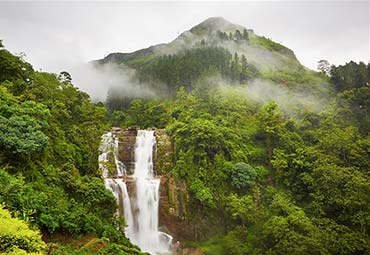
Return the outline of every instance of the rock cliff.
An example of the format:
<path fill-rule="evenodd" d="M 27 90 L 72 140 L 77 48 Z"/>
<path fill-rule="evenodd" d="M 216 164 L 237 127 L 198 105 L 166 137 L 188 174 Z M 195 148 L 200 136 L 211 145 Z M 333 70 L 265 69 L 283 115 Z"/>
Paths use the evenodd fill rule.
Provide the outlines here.
<path fill-rule="evenodd" d="M 156 147 L 153 151 L 154 167 L 154 173 L 161 179 L 160 192 L 159 224 L 162 230 L 171 234 L 174 238 L 174 240 L 189 240 L 194 239 L 194 230 L 187 221 L 186 214 L 186 210 L 189 197 L 184 183 L 176 181 L 175 180 L 172 175 L 174 144 L 166 133 L 164 129 L 155 129 L 154 135 L 156 136 Z M 127 174 L 130 175 L 133 173 L 135 165 L 135 147 L 137 132 L 136 126 L 131 128 L 113 128 L 112 131 L 117 138 L 118 136 L 118 145 L 119 159 L 123 162 L 126 167 Z M 131 190 L 133 184 L 128 177 L 127 182 L 128 189 Z"/>

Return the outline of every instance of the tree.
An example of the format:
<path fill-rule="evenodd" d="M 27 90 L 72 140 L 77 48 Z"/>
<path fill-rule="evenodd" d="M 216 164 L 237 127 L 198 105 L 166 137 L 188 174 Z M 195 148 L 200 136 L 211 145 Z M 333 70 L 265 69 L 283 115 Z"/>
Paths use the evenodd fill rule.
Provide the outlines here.
<path fill-rule="evenodd" d="M 27 83 L 27 79 L 29 79 L 29 75 L 33 72 L 33 69 L 31 65 L 22 60 L 22 58 L 18 56 L 16 56 L 12 54 L 2 46 L 1 48 L 0 46 L 0 83 L 7 80 L 12 82 L 23 83 Z"/>
<path fill-rule="evenodd" d="M 369 63 L 367 67 L 366 64 L 362 62 L 357 63 L 353 61 L 349 61 L 351 62 L 344 64 L 346 65 L 334 66 L 330 71 L 332 84 L 333 83 L 338 91 L 341 91 L 349 89 L 358 88 L 369 86 L 370 82 L 369 71 Z"/>
<path fill-rule="evenodd" d="M 240 31 L 237 29 L 235 33 L 235 37 L 237 41 L 241 40 L 242 39 L 242 35 Z"/>
<path fill-rule="evenodd" d="M 239 63 L 239 57 L 236 51 L 234 54 L 234 61 L 237 66 Z"/>
<path fill-rule="evenodd" d="M 227 233 L 227 235 L 223 238 L 222 243 L 222 244 L 228 255 L 240 255 L 249 254 L 250 250 L 252 250 L 252 247 L 248 239 L 248 229 L 244 227 L 239 226 Z M 224 254 L 226 253 L 221 253 Z"/>
<path fill-rule="evenodd" d="M 63 71 L 59 74 L 58 79 L 63 83 L 71 84 L 72 80 L 72 79 L 71 75 L 67 72 L 65 71 Z"/>
<path fill-rule="evenodd" d="M 232 169 L 231 178 L 231 184 L 238 189 L 243 190 L 243 189 L 248 190 L 254 183 L 257 177 L 257 173 L 255 169 L 251 166 L 250 165 L 243 162 L 239 162 L 234 165 Z"/>
<path fill-rule="evenodd" d="M 269 165 L 272 158 L 273 153 L 272 153 L 277 144 L 278 139 L 282 131 L 283 123 L 282 114 L 278 105 L 274 102 L 270 102 L 264 106 L 259 114 L 259 118 L 263 135 L 265 138 L 267 150 L 267 154 Z"/>
<path fill-rule="evenodd" d="M 241 67 L 240 80 L 240 84 L 244 83 L 247 78 L 247 60 L 244 54 L 242 54 L 241 59 Z"/>
<path fill-rule="evenodd" d="M 262 234 L 262 238 L 267 254 L 275 255 L 280 254 L 292 255 L 299 254 L 307 255 L 314 254 L 329 254 L 326 247 L 323 244 L 319 234 L 319 230 L 301 208 L 293 204 L 285 194 L 279 193 L 275 194 L 271 203 L 270 208 L 273 214 L 264 224 Z"/>
<path fill-rule="evenodd" d="M 234 38 L 233 34 L 231 33 L 233 32 L 229 32 L 229 40 L 233 40 Z"/>
<path fill-rule="evenodd" d="M 21 104 L 18 104 L 16 98 L 9 93 L 5 88 L 0 88 L 0 148 L 1 148 L 8 153 L 13 154 L 21 154 L 30 155 L 36 152 L 40 152 L 47 146 L 48 138 L 43 132 L 47 126 L 47 123 L 50 116 L 49 110 L 42 104 L 38 104 L 33 101 L 26 101 Z"/>
<path fill-rule="evenodd" d="M 4 209 L 2 205 L 0 205 L 0 252 L 8 254 L 26 254 L 41 255 L 46 248 L 46 244 L 42 241 L 40 232 L 36 230 L 31 230 L 27 224 L 24 221 L 11 217 L 9 210 Z"/>
<path fill-rule="evenodd" d="M 245 72 L 247 68 L 247 60 L 244 54 L 242 54 L 241 58 L 241 62 L 242 72 Z"/>
<path fill-rule="evenodd" d="M 330 74 L 330 63 L 326 60 L 322 60 L 318 61 L 317 69 L 322 73 L 328 75 Z"/>
<path fill-rule="evenodd" d="M 247 41 L 249 41 L 249 37 L 248 33 L 246 29 L 244 29 L 243 32 L 242 38 Z"/>

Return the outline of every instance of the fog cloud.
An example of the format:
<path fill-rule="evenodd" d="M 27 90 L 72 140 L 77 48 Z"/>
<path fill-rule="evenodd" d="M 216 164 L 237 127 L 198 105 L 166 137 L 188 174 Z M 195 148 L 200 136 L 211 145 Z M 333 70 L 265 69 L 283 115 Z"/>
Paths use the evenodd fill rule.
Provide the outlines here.
<path fill-rule="evenodd" d="M 308 110 L 317 112 L 321 110 L 326 106 L 327 102 L 328 95 L 324 93 L 319 96 L 312 93 L 313 92 L 308 90 L 304 91 L 300 91 L 294 90 L 288 88 L 282 84 L 277 83 L 267 80 L 256 79 L 248 83 L 248 85 L 244 91 L 246 97 L 254 100 L 258 100 L 264 103 L 268 102 L 273 101 L 280 105 L 282 109 L 286 114 L 291 115 L 295 115 L 297 111 L 304 110 Z M 328 85 L 323 83 L 323 87 Z"/>
<path fill-rule="evenodd" d="M 105 101 L 109 90 L 123 97 L 145 98 L 150 97 L 155 97 L 156 93 L 152 90 L 150 85 L 146 83 L 140 83 L 135 76 L 135 70 L 132 69 L 126 66 L 119 66 L 115 64 L 106 64 L 98 67 L 91 63 L 89 64 L 83 64 L 76 67 L 73 71 L 74 75 L 73 78 L 75 83 L 79 84 L 81 88 L 92 96 L 93 101 Z"/>
<path fill-rule="evenodd" d="M 288 88 L 286 85 L 274 82 L 270 80 L 263 79 L 255 79 L 250 81 L 245 85 L 241 85 L 236 82 L 233 83 L 224 79 L 219 75 L 214 76 L 202 80 L 202 86 L 209 90 L 214 89 L 222 91 L 220 92 L 226 94 L 229 90 L 237 91 L 238 95 L 242 95 L 254 103 L 262 105 L 272 101 L 276 102 L 287 116 L 294 117 L 298 116 L 305 111 L 309 111 L 318 112 L 327 107 L 329 102 L 328 100 L 331 89 L 330 90 L 330 85 L 324 82 L 314 85 L 315 88 L 319 86 L 323 89 L 319 92 L 315 89 L 310 89 L 300 90 Z"/>
<path fill-rule="evenodd" d="M 86 63 L 94 59 L 100 59 L 112 52 L 130 52 L 172 40 L 184 31 L 212 16 L 221 16 L 230 21 L 236 23 L 283 44 L 294 51 L 300 61 L 311 69 L 315 69 L 318 60 L 325 59 L 334 64 L 343 64 L 351 60 L 369 62 L 369 1 L 346 1 L 342 0 L 328 1 L 297 1 L 281 1 L 213 2 L 144 2 L 62 1 L 0 1 L 0 39 L 4 39 L 4 44 L 11 52 L 25 52 L 28 60 L 37 70 L 41 68 L 45 71 L 58 73 L 65 70 L 71 73 L 75 84 L 95 97 L 105 98 L 106 85 L 93 86 L 94 80 L 88 77 L 84 79 L 80 77 L 90 72 L 76 72 Z M 252 63 L 259 59 L 266 60 L 267 64 L 274 63 L 268 54 L 260 58 L 262 52 L 251 50 L 249 60 Z M 235 45 L 229 45 L 232 50 Z"/>

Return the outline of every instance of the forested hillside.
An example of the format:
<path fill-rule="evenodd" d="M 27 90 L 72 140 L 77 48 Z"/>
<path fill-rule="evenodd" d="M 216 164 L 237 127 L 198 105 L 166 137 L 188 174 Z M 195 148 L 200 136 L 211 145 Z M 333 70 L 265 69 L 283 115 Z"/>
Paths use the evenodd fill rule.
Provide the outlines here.
<path fill-rule="evenodd" d="M 370 246 L 369 226 L 370 184 L 369 170 L 370 164 L 370 148 L 369 119 L 370 93 L 369 78 L 370 65 L 358 64 L 352 62 L 343 66 L 333 67 L 330 80 L 337 88 L 335 97 L 328 98 L 329 102 L 322 111 L 301 110 L 300 116 L 292 117 L 287 113 L 282 112 L 279 105 L 273 102 L 266 103 L 250 100 L 243 93 L 243 87 L 229 87 L 210 92 L 201 89 L 188 93 L 183 89 L 179 90 L 175 100 L 165 101 L 150 101 L 134 100 L 127 110 L 111 112 L 111 117 L 114 125 L 166 128 L 168 134 L 175 140 L 176 148 L 173 168 L 170 173 L 180 182 L 185 182 L 191 197 L 187 216 L 190 222 L 197 222 L 201 216 L 212 226 L 214 235 L 210 240 L 199 243 L 188 243 L 189 246 L 200 246 L 206 254 L 368 254 Z M 357 73 L 363 74 L 360 79 Z"/>
<path fill-rule="evenodd" d="M 287 88 L 290 94 L 294 94 L 295 98 L 302 97 L 308 98 L 313 97 L 321 99 L 331 92 L 331 86 L 326 83 L 326 78 L 319 75 L 300 64 L 291 50 L 282 45 L 264 37 L 256 35 L 254 31 L 229 22 L 220 17 L 214 17 L 206 20 L 198 25 L 183 33 L 170 43 L 157 45 L 131 53 L 113 53 L 102 59 L 90 63 L 96 72 L 106 72 L 110 75 L 122 71 L 123 76 L 129 76 L 131 81 L 137 85 L 135 89 L 140 89 L 142 93 L 137 93 L 133 98 L 174 98 L 179 88 L 183 87 L 188 93 L 200 87 L 204 90 L 212 90 L 222 86 L 235 86 L 249 84 L 257 80 L 263 81 L 265 86 L 270 87 L 270 84 L 278 84 L 284 92 Z M 128 107 L 133 96 L 131 91 L 125 91 L 125 80 L 123 82 L 109 89 L 107 103 L 109 110 L 116 110 Z M 279 94 L 279 92 L 261 91 L 267 88 L 263 88 L 256 93 L 273 94 Z M 316 100 L 311 100 L 310 104 L 317 104 Z M 151 91 L 150 96 L 143 91 Z M 270 95 L 260 95 L 265 98 Z"/>
<path fill-rule="evenodd" d="M 1 202 L 0 252 L 7 254 L 45 254 L 54 250 L 51 254 L 92 254 L 94 249 L 89 247 L 77 251 L 82 245 L 93 237 L 102 239 L 96 239 L 94 245 L 105 247 L 99 254 L 132 254 L 139 254 L 139 250 L 131 245 L 122 232 L 124 223 L 115 218 L 116 202 L 111 192 L 105 189 L 98 172 L 98 149 L 101 135 L 107 127 L 105 106 L 92 104 L 88 95 L 72 85 L 70 75 L 64 72 L 59 75 L 34 71 L 31 65 L 8 51 L 0 43 L 0 204 Z M 72 243 L 72 240 L 83 238 L 80 242 Z M 9 210 L 14 217 L 20 220 L 10 218 Z M 45 242 L 41 241 L 41 233 Z M 89 238 L 83 237 L 89 234 Z"/>
<path fill-rule="evenodd" d="M 98 171 L 99 144 L 101 135 L 113 126 L 164 129 L 172 142 L 173 154 L 167 163 L 164 175 L 183 185 L 189 198 L 182 220 L 194 228 L 197 233 L 192 240 L 182 240 L 181 247 L 199 248 L 204 254 L 214 255 L 275 254 L 293 255 L 330 254 L 370 254 L 370 64 L 351 62 L 341 66 L 333 66 L 322 73 L 309 70 L 300 64 L 291 50 L 266 38 L 255 35 L 253 31 L 215 18 L 194 27 L 169 44 L 155 46 L 132 53 L 116 53 L 94 63 L 96 68 L 111 65 L 133 69 L 135 82 L 156 92 L 155 96 L 142 98 L 125 95 L 118 86 L 111 90 L 105 103 L 93 104 L 88 95 L 74 87 L 68 71 L 57 75 L 33 70 L 32 66 L 0 45 L 0 165 L 0 251 L 6 254 L 46 254 L 49 250 L 50 254 L 140 254 L 139 249 L 130 243 L 123 233 L 125 223 L 114 216 L 117 207 L 115 198 L 104 186 Z"/>

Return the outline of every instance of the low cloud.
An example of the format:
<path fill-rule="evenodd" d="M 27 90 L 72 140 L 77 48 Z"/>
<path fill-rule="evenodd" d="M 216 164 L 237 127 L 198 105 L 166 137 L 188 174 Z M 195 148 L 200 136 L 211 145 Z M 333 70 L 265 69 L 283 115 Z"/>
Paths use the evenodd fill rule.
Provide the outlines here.
<path fill-rule="evenodd" d="M 268 102 L 273 101 L 280 105 L 282 109 L 286 114 L 290 115 L 294 115 L 298 112 L 302 110 L 308 110 L 317 112 L 323 109 L 324 106 L 326 106 L 326 101 L 327 95 L 325 94 L 320 95 L 320 97 L 313 95 L 312 91 L 298 91 L 288 88 L 284 85 L 267 80 L 255 79 L 249 83 L 245 90 L 245 95 L 249 98 L 254 100 L 258 100 L 264 103 Z"/>
<path fill-rule="evenodd" d="M 73 81 L 80 89 L 88 93 L 91 97 L 93 101 L 105 101 L 109 92 L 114 93 L 118 96 L 124 97 L 141 98 L 155 97 L 156 93 L 152 90 L 150 85 L 146 83 L 142 83 L 138 81 L 135 75 L 135 70 L 123 65 L 110 64 L 106 64 L 99 66 L 90 63 L 76 67 L 72 70 Z"/>
<path fill-rule="evenodd" d="M 288 88 L 286 85 L 263 79 L 255 79 L 250 81 L 245 85 L 241 85 L 237 83 L 233 83 L 224 79 L 219 74 L 202 80 L 202 84 L 209 90 L 212 89 L 220 89 L 221 92 L 226 92 L 230 90 L 237 90 L 238 94 L 244 96 L 249 100 L 262 105 L 272 101 L 276 102 L 287 116 L 294 117 L 298 116 L 304 111 L 308 111 L 319 112 L 328 105 L 329 91 L 328 84 L 323 82 L 320 86 L 327 87 L 327 89 L 323 89 L 317 94 L 315 89 L 297 90 L 292 88 Z"/>

